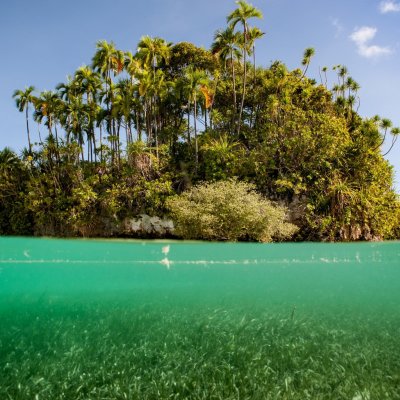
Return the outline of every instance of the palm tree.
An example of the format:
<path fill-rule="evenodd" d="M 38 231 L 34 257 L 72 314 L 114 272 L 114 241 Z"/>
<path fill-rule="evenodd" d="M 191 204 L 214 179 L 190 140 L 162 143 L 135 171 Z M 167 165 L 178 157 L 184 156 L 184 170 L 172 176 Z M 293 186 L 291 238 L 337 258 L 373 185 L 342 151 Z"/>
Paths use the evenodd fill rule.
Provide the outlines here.
<path fill-rule="evenodd" d="M 123 80 L 119 81 L 116 87 L 117 90 L 114 102 L 114 108 L 115 112 L 123 118 L 125 125 L 126 138 L 126 142 L 127 146 L 133 142 L 132 133 L 132 127 L 133 115 L 132 111 L 135 107 L 135 99 L 134 95 L 135 87 L 128 78 Z"/>
<path fill-rule="evenodd" d="M 124 67 L 124 55 L 122 51 L 116 49 L 115 44 L 112 42 L 108 43 L 107 41 L 103 40 L 96 43 L 97 50 L 92 60 L 92 65 L 94 69 L 98 72 L 105 78 L 110 81 L 111 77 L 111 71 L 114 75 L 115 76 L 122 72 Z"/>
<path fill-rule="evenodd" d="M 96 156 L 96 142 L 94 124 L 95 126 L 96 112 L 96 101 L 101 90 L 101 80 L 99 74 L 95 72 L 88 66 L 84 65 L 78 69 L 75 73 L 75 81 L 80 89 L 80 95 L 86 94 L 87 111 L 89 112 L 88 130 L 87 134 L 88 144 L 88 153 L 90 153 L 90 159 L 93 160 L 93 151 L 95 158 L 95 162 L 97 161 Z"/>
<path fill-rule="evenodd" d="M 224 30 L 219 30 L 215 33 L 214 38 L 214 42 L 212 43 L 211 50 L 213 54 L 217 54 L 222 62 L 223 60 L 225 71 L 227 67 L 227 61 L 230 61 L 233 89 L 233 102 L 232 125 L 232 130 L 233 130 L 236 112 L 236 107 L 237 102 L 236 97 L 236 87 L 235 64 L 235 60 L 240 59 L 241 53 L 238 47 L 239 39 L 238 33 L 235 33 L 233 26 L 229 26 Z"/>
<path fill-rule="evenodd" d="M 339 96 L 339 91 L 340 93 L 341 89 L 340 85 L 336 84 L 334 84 L 331 90 L 331 91 L 334 95 L 335 99 L 342 96 Z"/>
<path fill-rule="evenodd" d="M 107 43 L 109 42 L 103 40 L 97 43 L 97 50 L 92 60 L 92 65 L 95 70 L 101 74 L 105 81 L 105 98 L 107 110 L 106 118 L 108 118 L 107 125 L 111 140 L 113 150 L 113 154 L 117 151 L 119 155 L 119 141 L 117 141 L 118 134 L 115 121 L 112 117 L 113 113 L 112 111 L 113 95 L 113 83 L 111 77 L 111 72 L 115 76 L 121 73 L 124 68 L 124 53 L 116 48 L 113 42 Z"/>
<path fill-rule="evenodd" d="M 154 76 L 152 84 L 153 102 L 153 106 L 154 126 L 155 136 L 156 152 L 157 160 L 159 157 L 158 151 L 159 145 L 159 133 L 162 129 L 160 116 L 161 112 L 161 106 L 162 102 L 167 95 L 172 84 L 166 81 L 164 72 L 162 70 L 158 70 Z"/>
<path fill-rule="evenodd" d="M 143 69 L 139 76 L 138 91 L 143 103 L 144 117 L 146 128 L 147 140 L 150 145 L 155 141 L 156 153 L 158 159 L 159 136 L 162 126 L 160 113 L 162 101 L 170 92 L 170 87 L 172 87 L 172 83 L 167 81 L 164 72 L 161 70 L 154 71 L 152 72 L 147 69 Z M 138 132 L 138 136 L 140 136 L 139 127 L 137 127 Z"/>
<path fill-rule="evenodd" d="M 342 65 L 337 65 L 333 67 L 333 70 L 339 71 L 337 73 L 338 83 L 341 89 L 342 94 L 343 98 L 345 95 L 345 91 L 346 87 L 345 80 L 348 74 L 348 70 L 346 66 Z"/>
<path fill-rule="evenodd" d="M 382 118 L 380 121 L 379 126 L 383 131 L 383 137 L 381 141 L 378 146 L 377 146 L 373 149 L 376 150 L 380 147 L 382 146 L 385 141 L 388 129 L 390 129 L 392 126 L 392 122 L 391 120 L 386 118 Z"/>
<path fill-rule="evenodd" d="M 78 82 L 70 76 L 67 77 L 67 82 L 65 83 L 63 82 L 56 85 L 56 89 L 60 98 L 68 102 L 70 98 L 76 96 L 80 92 L 80 88 L 77 86 Z"/>
<path fill-rule="evenodd" d="M 246 61 L 248 37 L 248 33 L 249 29 L 248 20 L 251 18 L 263 18 L 262 12 L 244 0 L 239 0 L 235 3 L 238 4 L 238 8 L 228 15 L 227 21 L 234 29 L 239 22 L 243 28 L 243 47 L 242 51 L 243 55 L 243 79 L 242 96 L 240 109 L 239 113 L 238 130 L 238 135 L 240 134 L 241 122 L 243 111 L 245 97 L 246 91 L 247 67 Z"/>
<path fill-rule="evenodd" d="M 143 36 L 140 41 L 138 45 L 137 56 L 142 62 L 143 66 L 153 70 L 154 74 L 156 69 L 156 68 L 161 61 L 168 62 L 170 55 L 170 44 L 163 39 L 158 37 L 153 38 L 149 36 Z"/>
<path fill-rule="evenodd" d="M 302 74 L 301 79 L 305 76 L 309 66 L 311 59 L 315 54 L 315 49 L 310 47 L 311 48 L 306 48 L 303 55 L 302 64 L 305 68 Z"/>
<path fill-rule="evenodd" d="M 353 84 L 353 82 L 355 82 L 351 76 L 348 76 L 345 82 L 345 88 L 346 88 L 348 92 L 347 95 L 350 96 L 351 92 L 351 88 Z"/>
<path fill-rule="evenodd" d="M 62 121 L 64 126 L 67 133 L 68 138 L 72 135 L 78 144 L 80 149 L 82 160 L 84 160 L 84 151 L 83 153 L 84 140 L 83 133 L 86 132 L 89 138 L 90 135 L 89 130 L 90 113 L 89 115 L 90 109 L 88 105 L 84 103 L 81 96 L 74 96 L 76 97 L 71 97 L 69 103 L 63 103 L 62 108 Z"/>
<path fill-rule="evenodd" d="M 324 66 L 322 69 L 322 71 L 324 74 L 325 81 L 324 82 L 324 86 L 327 87 L 327 73 L 328 67 Z M 321 78 L 321 84 L 322 82 L 322 76 Z M 321 68 L 320 71 L 321 73 Z"/>
<path fill-rule="evenodd" d="M 142 65 L 140 60 L 130 52 L 125 52 L 125 59 L 124 63 L 125 67 L 125 70 L 128 74 L 130 78 L 130 85 L 132 90 L 130 90 L 132 95 L 131 103 L 132 109 L 134 112 L 135 123 L 136 125 L 137 138 L 141 140 L 141 111 L 142 107 L 141 106 L 139 92 L 138 94 L 139 79 L 143 71 Z M 130 131 L 130 139 L 132 142 L 132 134 Z"/>
<path fill-rule="evenodd" d="M 248 31 L 248 40 L 249 54 L 251 53 L 253 56 L 253 64 L 254 78 L 255 80 L 256 70 L 256 59 L 255 44 L 256 40 L 261 38 L 261 37 L 265 35 L 265 33 L 261 31 L 258 27 L 250 27 Z"/>
<path fill-rule="evenodd" d="M 255 96 L 256 90 L 255 91 L 256 80 L 256 59 L 255 44 L 256 40 L 262 37 L 265 33 L 261 31 L 258 27 L 250 27 L 248 31 L 248 49 L 249 55 L 252 54 L 253 56 L 253 105 L 254 103 Z M 254 112 L 254 106 L 253 106 L 251 111 L 250 120 L 250 127 L 252 127 Z"/>
<path fill-rule="evenodd" d="M 37 121 L 41 123 L 45 117 L 46 122 L 45 123 L 49 131 L 49 135 L 53 137 L 53 128 L 54 126 L 55 142 L 56 147 L 58 147 L 58 135 L 56 123 L 59 118 L 60 106 L 62 101 L 55 92 L 51 91 L 43 91 L 40 95 L 35 101 L 35 108 L 34 117 Z"/>
<path fill-rule="evenodd" d="M 143 104 L 143 109 L 145 129 L 146 134 L 148 143 L 150 143 L 152 139 L 152 117 L 151 112 L 152 84 L 153 80 L 152 77 L 152 73 L 145 69 L 140 73 L 138 87 L 138 92 Z"/>
<path fill-rule="evenodd" d="M 400 134 L 400 129 L 399 127 L 395 127 L 391 129 L 392 141 L 390 148 L 387 151 L 383 156 L 385 156 L 391 151 L 397 140 Z"/>
<path fill-rule="evenodd" d="M 125 52 L 125 57 L 124 66 L 127 73 L 129 74 L 131 81 L 132 85 L 134 82 L 135 78 L 137 78 L 138 74 L 140 74 L 142 70 L 140 60 L 134 56 L 133 56 L 131 52 Z"/>
<path fill-rule="evenodd" d="M 34 102 L 37 98 L 31 93 L 36 89 L 32 86 L 28 86 L 24 91 L 22 90 L 16 90 L 13 95 L 16 101 L 16 105 L 19 111 L 22 112 L 25 110 L 26 123 L 29 153 L 30 155 L 32 152 L 32 147 L 30 135 L 29 124 L 29 104 Z"/>
<path fill-rule="evenodd" d="M 360 89 L 360 85 L 355 81 L 353 79 L 350 86 L 350 90 L 354 92 L 356 95 Z"/>
<path fill-rule="evenodd" d="M 104 78 L 105 82 L 105 87 L 107 107 L 108 111 L 110 107 L 111 92 L 111 72 L 113 71 L 115 75 L 123 71 L 123 61 L 119 60 L 119 55 L 117 50 L 113 42 L 109 43 L 104 40 L 97 42 L 96 46 L 97 50 L 92 60 L 92 67 Z"/>
<path fill-rule="evenodd" d="M 93 71 L 89 66 L 84 65 L 79 68 L 75 73 L 74 79 L 79 89 L 80 94 L 86 93 L 86 100 L 88 104 L 96 100 L 96 97 L 99 92 L 101 88 L 101 82 L 99 74 Z"/>
<path fill-rule="evenodd" d="M 348 74 L 348 70 L 346 66 L 342 65 L 339 68 L 338 76 L 342 79 L 342 83 L 344 84 L 344 81 L 346 77 Z"/>
<path fill-rule="evenodd" d="M 184 80 L 188 95 L 188 114 L 190 114 L 190 107 L 193 103 L 194 123 L 195 151 L 195 162 L 197 168 L 198 162 L 198 149 L 197 126 L 197 115 L 198 97 L 201 92 L 202 94 L 202 89 L 204 86 L 208 86 L 208 77 L 205 71 L 196 69 L 191 66 L 186 68 L 184 75 Z"/>

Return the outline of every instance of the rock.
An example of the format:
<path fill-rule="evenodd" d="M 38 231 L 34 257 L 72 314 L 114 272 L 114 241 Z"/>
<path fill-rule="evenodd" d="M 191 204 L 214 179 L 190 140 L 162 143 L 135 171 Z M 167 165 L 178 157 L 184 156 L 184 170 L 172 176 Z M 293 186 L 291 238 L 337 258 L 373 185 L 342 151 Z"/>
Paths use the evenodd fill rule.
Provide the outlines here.
<path fill-rule="evenodd" d="M 146 214 L 142 214 L 135 218 L 127 218 L 122 222 L 122 226 L 123 232 L 120 234 L 138 236 L 142 236 L 146 237 L 151 236 L 161 237 L 166 236 L 173 234 L 174 228 L 173 221 L 165 218 L 161 218 L 157 216 L 150 216 Z"/>

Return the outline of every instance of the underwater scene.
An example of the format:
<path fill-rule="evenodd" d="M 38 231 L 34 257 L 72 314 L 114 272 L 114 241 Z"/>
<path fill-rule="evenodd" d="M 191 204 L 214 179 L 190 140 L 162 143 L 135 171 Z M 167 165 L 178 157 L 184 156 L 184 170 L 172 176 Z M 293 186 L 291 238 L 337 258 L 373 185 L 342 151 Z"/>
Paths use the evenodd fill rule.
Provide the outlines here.
<path fill-rule="evenodd" d="M 316 243 L 294 243 L 272 244 L 110 240 L 71 240 L 3 237 L 0 241 L 0 400 L 110 399 L 233 399 L 330 399 L 363 400 L 400 399 L 400 242 L 330 244 Z"/>

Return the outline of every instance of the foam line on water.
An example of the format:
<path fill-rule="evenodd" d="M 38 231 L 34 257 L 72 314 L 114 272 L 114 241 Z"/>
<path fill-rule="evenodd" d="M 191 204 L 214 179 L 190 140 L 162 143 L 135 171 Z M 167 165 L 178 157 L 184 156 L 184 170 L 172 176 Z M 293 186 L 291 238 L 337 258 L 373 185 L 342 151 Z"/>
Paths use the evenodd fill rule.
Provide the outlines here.
<path fill-rule="evenodd" d="M 360 263 L 363 261 L 357 257 L 355 258 L 334 258 L 330 259 L 326 258 L 311 258 L 303 260 L 299 259 L 251 259 L 229 260 L 168 260 L 168 263 L 172 265 L 221 265 L 245 265 L 268 264 L 274 264 L 278 263 L 285 264 L 310 264 L 323 263 L 327 264 L 350 263 Z M 166 258 L 161 260 L 157 259 L 151 260 L 110 260 L 106 259 L 100 260 L 80 260 L 58 259 L 24 259 L 20 260 L 16 259 L 0 260 L 0 264 L 71 264 L 102 265 L 117 264 L 121 265 L 134 264 L 166 264 Z"/>

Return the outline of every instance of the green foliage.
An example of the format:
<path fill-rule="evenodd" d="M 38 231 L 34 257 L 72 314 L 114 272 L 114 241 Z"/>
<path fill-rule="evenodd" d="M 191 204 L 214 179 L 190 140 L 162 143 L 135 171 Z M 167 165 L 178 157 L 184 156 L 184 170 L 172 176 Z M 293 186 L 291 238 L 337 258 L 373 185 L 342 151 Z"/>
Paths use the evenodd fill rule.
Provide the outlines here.
<path fill-rule="evenodd" d="M 185 69 L 190 66 L 194 66 L 199 69 L 213 72 L 217 67 L 217 61 L 210 51 L 200 48 L 189 42 L 180 42 L 171 47 L 171 55 L 168 64 L 168 69 L 172 76 L 177 76 L 182 75 Z"/>
<path fill-rule="evenodd" d="M 215 137 L 211 135 L 203 135 L 200 149 L 201 167 L 201 174 L 204 180 L 208 181 L 219 180 L 225 180 L 232 177 L 241 175 L 243 164 L 243 159 L 245 155 L 245 149 L 239 141 L 232 140 L 227 134 L 223 134 L 223 135 Z"/>
<path fill-rule="evenodd" d="M 295 226 L 286 222 L 286 212 L 284 208 L 272 204 L 254 191 L 254 186 L 237 180 L 231 180 L 201 184 L 173 198 L 169 199 L 167 205 L 176 224 L 176 234 L 186 239 L 223 240 L 235 241 L 240 240 L 254 240 L 262 242 L 268 242 L 274 239 L 280 240 L 289 238 L 296 230 Z"/>
<path fill-rule="evenodd" d="M 29 181 L 29 171 L 30 167 L 29 162 L 22 162 L 10 148 L 4 148 L 0 153 L 0 235 L 8 234 L 17 235 L 27 235 L 32 233 L 31 216 L 29 212 L 25 207 L 25 201 L 24 194 L 26 186 Z"/>
<path fill-rule="evenodd" d="M 392 179 L 392 171 L 387 162 L 375 154 L 369 153 L 350 158 L 347 173 L 339 176 L 337 171 L 325 180 L 318 183 L 318 187 L 310 194 L 310 201 L 307 212 L 306 217 L 316 238 L 321 237 L 331 240 L 375 240 L 383 238 L 392 238 L 399 222 L 399 201 L 391 186 Z M 359 162 L 363 167 L 356 166 Z"/>
<path fill-rule="evenodd" d="M 70 199 L 72 204 L 69 208 L 67 221 L 73 230 L 83 236 L 89 235 L 95 229 L 97 217 L 98 195 L 94 189 L 94 183 L 93 178 L 80 182 L 80 184 L 72 189 Z M 94 180 L 99 180 L 95 175 Z"/>
<path fill-rule="evenodd" d="M 32 213 L 35 232 L 38 235 L 56 235 L 63 236 L 72 234 L 67 223 L 70 216 L 68 208 L 71 203 L 70 192 L 66 193 L 58 183 L 57 177 L 50 171 L 49 173 L 44 173 L 29 181 L 25 197 L 26 208 Z"/>

